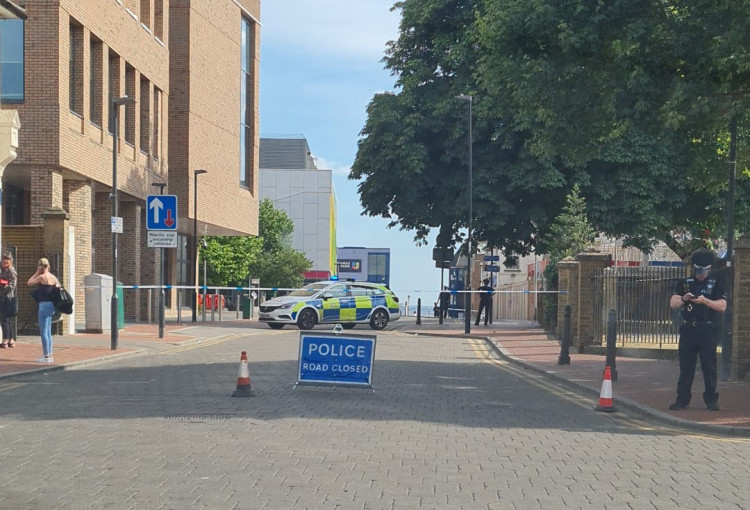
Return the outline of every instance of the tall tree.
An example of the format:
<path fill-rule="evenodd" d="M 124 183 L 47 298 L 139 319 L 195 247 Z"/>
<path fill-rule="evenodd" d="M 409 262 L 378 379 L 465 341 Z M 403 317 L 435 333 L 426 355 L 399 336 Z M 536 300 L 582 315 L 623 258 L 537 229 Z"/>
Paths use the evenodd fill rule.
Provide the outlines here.
<path fill-rule="evenodd" d="M 391 44 L 383 62 L 395 74 L 399 93 L 377 95 L 370 104 L 351 177 L 358 180 L 364 213 L 389 218 L 392 225 L 415 231 L 416 240 L 424 239 L 430 228 L 439 228 L 438 245 L 460 244 L 468 213 L 465 106 L 454 99 L 460 93 L 474 96 L 474 233 L 478 240 L 512 253 L 525 253 L 550 226 L 575 182 L 588 201 L 589 221 L 600 232 L 628 239 L 630 244 L 646 249 L 660 239 L 684 256 L 707 231 L 716 237 L 726 223 L 726 158 L 728 118 L 734 117 L 746 126 L 750 75 L 749 38 L 750 3 L 727 0 L 614 0 L 610 2 L 539 0 L 406 0 L 395 5 L 402 10 L 399 39 Z M 738 231 L 750 228 L 750 215 L 742 215 L 750 202 L 750 181 L 745 164 L 740 166 L 737 185 Z"/>

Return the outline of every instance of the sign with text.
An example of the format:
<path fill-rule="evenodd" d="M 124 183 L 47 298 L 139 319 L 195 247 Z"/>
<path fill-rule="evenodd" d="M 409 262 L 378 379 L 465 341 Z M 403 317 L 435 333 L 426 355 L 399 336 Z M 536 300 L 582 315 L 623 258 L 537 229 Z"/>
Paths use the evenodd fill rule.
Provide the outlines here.
<path fill-rule="evenodd" d="M 114 233 L 123 233 L 123 218 L 121 217 L 111 217 L 111 232 Z"/>
<path fill-rule="evenodd" d="M 167 231 L 148 231 L 148 248 L 177 248 L 177 232 Z"/>
<path fill-rule="evenodd" d="M 339 272 L 349 272 L 358 273 L 362 271 L 362 266 L 361 259 L 339 259 L 337 262 Z"/>
<path fill-rule="evenodd" d="M 177 230 L 177 197 L 174 195 L 151 195 L 147 197 L 147 230 Z"/>
<path fill-rule="evenodd" d="M 297 385 L 332 385 L 362 387 L 372 387 L 372 377 L 376 337 L 369 335 L 346 335 L 329 332 L 322 333 L 301 332 L 299 346 L 299 363 Z"/>
<path fill-rule="evenodd" d="M 493 265 L 486 265 L 488 266 L 484 266 L 484 270 L 488 272 L 499 272 L 499 266 Z"/>

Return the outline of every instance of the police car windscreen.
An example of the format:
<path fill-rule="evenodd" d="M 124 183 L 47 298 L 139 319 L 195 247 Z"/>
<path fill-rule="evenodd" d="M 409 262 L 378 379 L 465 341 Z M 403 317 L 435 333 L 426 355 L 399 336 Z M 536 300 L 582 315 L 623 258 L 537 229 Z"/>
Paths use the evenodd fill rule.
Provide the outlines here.
<path fill-rule="evenodd" d="M 328 284 L 311 283 L 302 288 L 291 292 L 288 296 L 293 296 L 306 297 L 311 296 L 328 286 Z"/>

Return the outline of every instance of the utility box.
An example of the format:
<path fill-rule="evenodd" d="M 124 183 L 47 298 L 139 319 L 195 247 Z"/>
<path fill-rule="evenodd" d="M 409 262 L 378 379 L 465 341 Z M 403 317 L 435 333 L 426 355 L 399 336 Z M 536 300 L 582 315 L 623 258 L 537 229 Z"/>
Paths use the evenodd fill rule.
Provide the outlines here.
<path fill-rule="evenodd" d="M 111 330 L 111 299 L 113 286 L 112 285 L 113 280 L 111 276 L 103 274 L 93 273 L 84 277 L 85 297 L 85 330 L 92 332 L 105 332 Z"/>

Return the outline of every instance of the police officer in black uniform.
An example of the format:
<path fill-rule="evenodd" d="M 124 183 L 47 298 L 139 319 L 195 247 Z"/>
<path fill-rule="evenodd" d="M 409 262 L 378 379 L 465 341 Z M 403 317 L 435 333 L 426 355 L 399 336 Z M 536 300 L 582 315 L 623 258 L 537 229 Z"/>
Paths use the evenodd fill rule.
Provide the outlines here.
<path fill-rule="evenodd" d="M 492 304 L 492 296 L 494 289 L 489 285 L 490 281 L 489 279 L 484 279 L 483 284 L 477 289 L 483 293 L 480 296 L 479 308 L 476 319 L 475 324 L 477 327 L 479 324 L 483 309 L 485 313 L 484 320 L 484 325 L 488 326 L 488 319 L 491 312 Z"/>
<path fill-rule="evenodd" d="M 719 337 L 721 314 L 725 311 L 727 304 L 725 291 L 722 285 L 709 272 L 714 261 L 714 253 L 707 249 L 698 249 L 690 256 L 693 267 L 693 277 L 678 282 L 669 305 L 674 309 L 681 308 L 684 323 L 680 328 L 679 347 L 678 351 L 680 372 L 677 388 L 677 397 L 675 402 L 668 407 L 672 410 L 679 410 L 687 408 L 691 400 L 691 389 L 695 372 L 697 358 L 699 355 L 704 379 L 705 389 L 703 398 L 708 410 L 719 411 L 717 387 L 717 346 Z"/>

